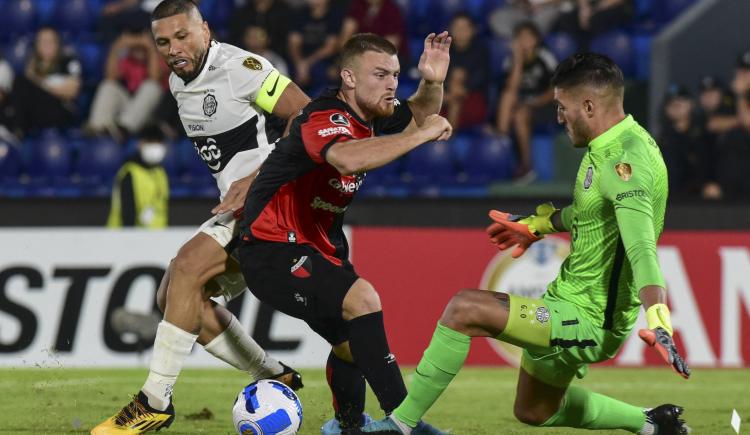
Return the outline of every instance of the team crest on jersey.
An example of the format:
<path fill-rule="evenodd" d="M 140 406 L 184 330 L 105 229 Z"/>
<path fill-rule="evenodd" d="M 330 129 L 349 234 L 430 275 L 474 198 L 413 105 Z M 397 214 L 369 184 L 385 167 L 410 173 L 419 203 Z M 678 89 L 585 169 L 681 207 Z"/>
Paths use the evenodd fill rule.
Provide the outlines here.
<path fill-rule="evenodd" d="M 258 71 L 258 70 L 262 70 L 262 64 L 258 60 L 253 57 L 247 57 L 243 62 L 243 66 L 251 70 Z"/>
<path fill-rule="evenodd" d="M 589 166 L 587 170 L 586 176 L 584 180 L 583 186 L 585 190 L 589 189 L 592 183 L 593 179 L 593 167 Z"/>
<path fill-rule="evenodd" d="M 205 115 L 210 117 L 216 113 L 218 104 L 217 100 L 213 94 L 208 94 L 204 97 L 203 106 L 203 111 Z"/>
<path fill-rule="evenodd" d="M 535 316 L 538 322 L 542 323 L 546 323 L 550 318 L 550 314 L 547 308 L 545 307 L 538 307 L 535 312 Z"/>
<path fill-rule="evenodd" d="M 616 172 L 619 178 L 626 182 L 630 180 L 632 176 L 632 169 L 630 164 L 626 163 L 616 163 L 615 168 Z"/>
<path fill-rule="evenodd" d="M 344 126 L 349 126 L 350 124 L 348 120 L 343 114 L 339 113 L 335 113 L 330 116 L 330 121 L 334 124 Z"/>

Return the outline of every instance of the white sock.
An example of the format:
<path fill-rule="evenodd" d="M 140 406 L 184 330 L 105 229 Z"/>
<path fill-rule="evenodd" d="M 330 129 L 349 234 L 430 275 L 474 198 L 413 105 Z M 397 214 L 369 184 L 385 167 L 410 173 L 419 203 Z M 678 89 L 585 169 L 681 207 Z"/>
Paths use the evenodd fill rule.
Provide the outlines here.
<path fill-rule="evenodd" d="M 155 339 L 149 374 L 142 390 L 147 397 L 150 406 L 159 410 L 165 410 L 169 405 L 173 387 L 187 357 L 191 352 L 193 346 L 198 336 L 185 331 L 163 319 L 159 324 Z"/>
<path fill-rule="evenodd" d="M 657 434 L 656 427 L 653 423 L 648 416 L 647 416 L 643 427 L 639 434 L 640 435 L 653 435 Z M 645 407 L 644 412 L 645 413 L 651 410 L 651 408 L 646 408 Z"/>
<path fill-rule="evenodd" d="M 233 316 L 226 330 L 205 345 L 204 349 L 219 359 L 240 370 L 247 372 L 256 380 L 270 377 L 281 373 L 284 369 L 279 362 L 267 354 L 248 334 L 236 318 Z"/>
<path fill-rule="evenodd" d="M 409 426 L 404 422 L 401 421 L 393 415 L 391 414 L 389 417 L 399 428 L 404 435 L 410 435 L 412 432 L 413 428 Z"/>

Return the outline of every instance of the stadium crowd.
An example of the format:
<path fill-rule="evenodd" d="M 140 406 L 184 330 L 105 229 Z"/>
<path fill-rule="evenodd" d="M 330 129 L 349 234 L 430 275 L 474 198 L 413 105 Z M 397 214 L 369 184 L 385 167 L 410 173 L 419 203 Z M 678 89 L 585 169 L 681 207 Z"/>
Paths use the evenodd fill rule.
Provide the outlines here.
<path fill-rule="evenodd" d="M 313 97 L 339 81 L 335 59 L 343 41 L 356 32 L 372 32 L 384 36 L 398 47 L 402 69 L 398 94 L 403 97 L 412 94 L 418 84 L 416 69 L 421 41 L 428 32 L 447 28 L 454 38 L 443 113 L 458 132 L 449 143 L 428 143 L 408 156 L 372 174 L 362 191 L 367 196 L 486 196 L 490 182 L 514 180 L 517 184 L 554 180 L 554 141 L 558 133 L 549 80 L 557 63 L 574 52 L 588 49 L 611 56 L 632 82 L 648 80 L 650 38 L 691 2 L 634 0 L 450 0 L 202 0 L 198 3 L 216 38 L 263 55 Z M 167 88 L 168 69 L 157 56 L 150 36 L 149 13 L 159 2 L 154 0 L 0 0 L 3 5 L 0 68 L 0 196 L 106 196 L 113 178 L 125 156 L 132 154 L 140 130 L 155 123 L 170 141 L 165 163 L 174 197 L 215 195 L 212 182 L 183 132 L 174 100 Z M 748 154 L 748 123 L 738 108 L 745 107 L 750 59 L 745 59 L 731 88 L 708 76 L 701 83 L 700 103 L 693 101 L 686 88 L 673 85 L 665 103 L 664 119 L 668 121 L 661 140 L 667 156 L 673 190 L 689 196 L 709 198 L 729 197 L 748 191 L 736 152 Z"/>

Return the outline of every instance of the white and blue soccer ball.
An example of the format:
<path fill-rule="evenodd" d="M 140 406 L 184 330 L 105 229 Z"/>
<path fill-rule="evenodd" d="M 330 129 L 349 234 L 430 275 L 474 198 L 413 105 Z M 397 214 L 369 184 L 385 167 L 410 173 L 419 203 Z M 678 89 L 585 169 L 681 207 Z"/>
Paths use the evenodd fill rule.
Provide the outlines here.
<path fill-rule="evenodd" d="M 293 390 L 281 382 L 273 380 L 259 380 L 248 385 L 238 394 L 233 407 L 233 418 L 234 426 L 239 435 L 296 435 L 301 426 L 303 415 L 301 402 Z"/>

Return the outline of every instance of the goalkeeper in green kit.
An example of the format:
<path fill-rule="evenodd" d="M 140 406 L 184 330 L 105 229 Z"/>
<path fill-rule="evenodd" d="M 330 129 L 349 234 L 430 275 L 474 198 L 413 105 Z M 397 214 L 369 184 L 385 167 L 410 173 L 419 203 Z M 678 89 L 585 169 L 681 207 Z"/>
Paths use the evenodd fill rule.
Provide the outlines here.
<path fill-rule="evenodd" d="M 686 434 L 690 430 L 680 418 L 683 408 L 670 404 L 644 409 L 570 384 L 573 379 L 585 376 L 588 365 L 613 358 L 631 332 L 641 305 L 645 310 L 649 328 L 640 330 L 639 337 L 656 350 L 677 373 L 687 379 L 691 372 L 674 346 L 664 280 L 657 260 L 656 243 L 662 231 L 668 191 L 666 170 L 659 148 L 646 130 L 623 111 L 623 72 L 606 56 L 587 53 L 572 56 L 559 65 L 552 78 L 558 120 L 576 147 L 587 147 L 573 190 L 573 204 L 560 210 L 549 204 L 540 205 L 533 216 L 519 216 L 494 210 L 489 213 L 494 222 L 487 229 L 491 241 L 501 250 L 512 249 L 512 257 L 521 256 L 530 245 L 550 233 L 570 232 L 570 254 L 541 299 L 531 299 L 509 294 L 480 290 L 463 290 L 454 295 L 446 307 L 410 385 L 408 396 L 388 418 L 363 426 L 364 433 L 412 434 L 412 429 L 461 368 L 468 353 L 472 337 L 492 337 L 524 348 L 513 414 L 522 422 L 539 427 L 570 427 L 594 430 L 621 429 L 634 433 L 652 435 Z"/>

